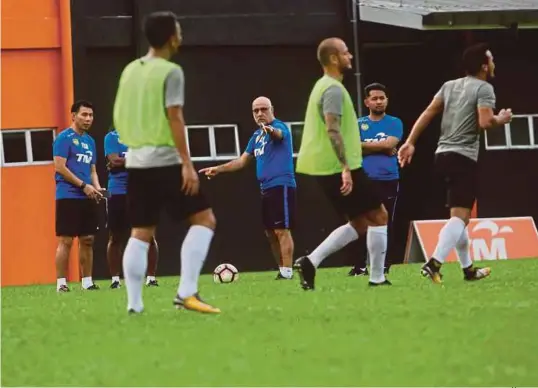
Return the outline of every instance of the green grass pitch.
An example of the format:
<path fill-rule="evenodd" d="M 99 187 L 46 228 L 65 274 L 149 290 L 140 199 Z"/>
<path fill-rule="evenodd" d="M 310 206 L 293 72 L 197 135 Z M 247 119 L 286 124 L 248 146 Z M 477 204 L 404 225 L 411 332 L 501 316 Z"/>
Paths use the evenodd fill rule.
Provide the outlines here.
<path fill-rule="evenodd" d="M 201 296 L 223 309 L 220 316 L 209 316 L 173 309 L 172 302 L 178 278 L 160 278 L 161 287 L 144 290 L 146 312 L 140 316 L 127 316 L 125 289 L 109 290 L 107 281 L 100 281 L 101 291 L 84 293 L 76 283 L 69 294 L 56 294 L 54 286 L 12 287 L 2 288 L 1 386 L 353 386 L 538 386 L 538 260 L 490 262 L 493 269 L 491 278 L 475 283 L 464 283 L 458 264 L 449 264 L 444 267 L 444 286 L 435 286 L 420 276 L 418 265 L 397 265 L 389 276 L 394 286 L 370 289 L 364 277 L 346 277 L 347 268 L 323 269 L 318 272 L 316 292 L 305 292 L 299 288 L 298 281 L 274 281 L 274 272 L 241 274 L 238 283 L 216 285 L 208 275 L 201 278 Z"/>

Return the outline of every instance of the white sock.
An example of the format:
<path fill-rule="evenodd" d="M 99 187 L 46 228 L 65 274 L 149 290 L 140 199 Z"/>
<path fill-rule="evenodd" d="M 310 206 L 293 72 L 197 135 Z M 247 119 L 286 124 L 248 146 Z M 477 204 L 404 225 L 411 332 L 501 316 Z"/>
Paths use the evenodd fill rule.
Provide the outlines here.
<path fill-rule="evenodd" d="M 183 242 L 181 250 L 181 272 L 180 281 L 178 289 L 178 294 L 180 298 L 186 298 L 191 296 L 198 292 L 198 279 L 209 249 L 214 233 L 212 229 L 199 225 L 193 225 L 190 228 Z"/>
<path fill-rule="evenodd" d="M 91 276 L 89 277 L 83 277 L 82 280 L 82 286 L 85 290 L 86 289 L 93 285 L 92 277 Z"/>
<path fill-rule="evenodd" d="M 341 249 L 359 237 L 355 229 L 348 223 L 334 230 L 308 257 L 316 269 L 325 258 Z"/>
<path fill-rule="evenodd" d="M 387 226 L 369 227 L 367 231 L 367 241 L 368 255 L 370 259 L 370 281 L 376 283 L 383 283 L 385 280 L 384 269 L 387 246 Z"/>
<path fill-rule="evenodd" d="M 152 281 L 155 281 L 156 279 L 156 277 L 154 276 L 150 276 L 148 275 L 146 279 L 146 284 Z"/>
<path fill-rule="evenodd" d="M 465 228 L 465 223 L 460 218 L 456 217 L 452 217 L 445 225 L 441 230 L 439 234 L 439 239 L 435 250 L 433 256 L 433 258 L 442 263 L 444 263 L 445 259 L 449 254 L 452 249 L 455 248 L 458 241 Z"/>
<path fill-rule="evenodd" d="M 462 269 L 470 267 L 473 264 L 470 255 L 469 249 L 469 245 L 468 231 L 466 227 L 460 237 L 456 245 L 456 249 L 458 256 Z"/>
<path fill-rule="evenodd" d="M 128 241 L 123 257 L 123 269 L 125 285 L 127 289 L 128 303 L 128 309 L 132 309 L 136 312 L 141 312 L 143 309 L 142 290 L 144 282 L 144 278 L 147 268 L 147 256 L 150 244 L 132 237 Z"/>
<path fill-rule="evenodd" d="M 112 279 L 112 283 L 116 282 L 120 282 L 120 277 L 118 276 L 113 276 Z"/>
<path fill-rule="evenodd" d="M 280 274 L 284 277 L 288 279 L 292 278 L 293 272 L 293 271 L 291 267 L 279 267 L 280 271 Z"/>
<path fill-rule="evenodd" d="M 57 281 L 57 289 L 58 289 L 62 286 L 67 286 L 67 283 L 66 278 L 58 278 Z"/>

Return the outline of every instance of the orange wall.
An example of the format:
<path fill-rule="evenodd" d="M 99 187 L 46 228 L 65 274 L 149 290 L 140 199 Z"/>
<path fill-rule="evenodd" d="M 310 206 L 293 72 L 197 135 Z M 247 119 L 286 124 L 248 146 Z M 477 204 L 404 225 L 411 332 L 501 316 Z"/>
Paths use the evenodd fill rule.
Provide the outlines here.
<path fill-rule="evenodd" d="M 57 243 L 54 232 L 55 209 L 54 204 L 54 169 L 52 165 L 3 168 L 1 172 L 2 198 L 1 202 L 2 210 L 1 218 L 2 224 L 1 242 L 2 246 L 2 285 L 41 283 L 53 282 L 55 278 L 54 253 Z"/>
<path fill-rule="evenodd" d="M 61 89 L 61 63 L 59 50 L 6 50 L 2 49 L 2 66 L 1 70 L 2 82 L 1 88 L 2 94 L 1 106 L 2 110 L 2 129 L 46 127 L 61 127 L 60 123 L 63 118 Z"/>
<path fill-rule="evenodd" d="M 1 0 L 1 27 L 2 33 L 1 44 L 2 50 L 7 49 L 15 49 L 38 48 L 47 49 L 60 47 L 60 40 L 61 36 L 59 18 L 59 1 L 55 0 Z"/>
<path fill-rule="evenodd" d="M 72 95 L 66 96 L 64 85 L 71 87 L 72 69 L 65 69 L 62 42 L 70 43 L 70 39 L 62 39 L 62 31 L 71 29 L 62 26 L 61 7 L 66 0 L 2 0 L 1 19 L 2 36 L 1 45 L 1 56 L 2 130 L 46 127 L 62 129 L 67 126 L 65 107 L 72 99 Z M 54 169 L 52 165 L 1 168 L 1 271 L 2 286 L 55 282 L 55 272 L 54 259 L 57 241 L 55 235 Z M 79 280 L 78 266 L 72 257 L 69 280 Z M 71 54 L 71 47 L 67 47 L 67 53 Z"/>

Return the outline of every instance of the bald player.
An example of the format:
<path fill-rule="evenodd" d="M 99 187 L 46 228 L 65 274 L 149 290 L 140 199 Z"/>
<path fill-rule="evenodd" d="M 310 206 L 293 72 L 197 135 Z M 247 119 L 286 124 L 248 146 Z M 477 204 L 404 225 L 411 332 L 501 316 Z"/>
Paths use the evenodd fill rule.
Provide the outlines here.
<path fill-rule="evenodd" d="M 353 102 L 342 81 L 345 72 L 351 69 L 351 55 L 346 45 L 341 39 L 329 38 L 320 43 L 318 50 L 318 59 L 323 69 L 324 74 L 314 85 L 308 102 L 302 139 L 297 161 L 297 172 L 315 177 L 323 191 L 338 213 L 346 219 L 347 223 L 337 228 L 313 251 L 308 255 L 298 259 L 295 266 L 299 272 L 301 284 L 304 290 L 313 290 L 317 268 L 325 258 L 361 237 L 366 237 L 368 251 L 371 263 L 369 285 L 375 286 L 392 284 L 385 278 L 384 267 L 387 244 L 387 212 L 376 189 L 363 170 L 361 144 L 358 123 Z"/>
<path fill-rule="evenodd" d="M 199 173 L 204 173 L 209 179 L 221 173 L 232 172 L 242 169 L 255 157 L 257 176 L 261 189 L 263 222 L 273 255 L 279 266 L 279 271 L 276 280 L 291 279 L 293 274 L 292 263 L 294 244 L 291 232 L 294 224 L 295 212 L 295 199 L 296 185 L 293 162 L 293 148 L 291 132 L 285 123 L 275 118 L 272 103 L 267 97 L 257 97 L 252 104 L 252 111 L 254 120 L 258 126 L 251 137 L 244 153 L 238 158 L 222 165 L 202 169 Z"/>

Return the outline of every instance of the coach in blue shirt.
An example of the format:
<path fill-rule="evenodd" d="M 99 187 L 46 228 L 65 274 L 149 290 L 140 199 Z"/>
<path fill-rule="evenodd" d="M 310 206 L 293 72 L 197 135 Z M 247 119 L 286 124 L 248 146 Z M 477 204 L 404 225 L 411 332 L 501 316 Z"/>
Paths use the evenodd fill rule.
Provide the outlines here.
<path fill-rule="evenodd" d="M 120 275 L 122 263 L 123 250 L 130 236 L 131 228 L 128 216 L 127 207 L 127 185 L 128 175 L 125 165 L 125 158 L 128 148 L 120 141 L 119 136 L 116 130 L 112 129 L 105 137 L 104 141 L 105 157 L 107 158 L 108 178 L 108 189 L 111 195 L 107 202 L 107 221 L 109 232 L 109 239 L 107 247 L 107 259 L 112 279 L 110 288 L 114 289 L 121 288 Z M 148 261 L 146 286 L 159 286 L 156 277 L 156 270 L 158 258 L 158 252 L 156 240 L 154 238 L 148 252 Z"/>
<path fill-rule="evenodd" d="M 66 278 L 70 251 L 75 237 L 79 238 L 79 253 L 82 276 L 82 288 L 88 290 L 95 290 L 99 288 L 92 281 L 93 260 L 93 247 L 94 237 L 98 228 L 98 211 L 97 204 L 103 196 L 95 166 L 97 155 L 95 141 L 88 133 L 94 119 L 93 106 L 89 101 L 77 101 L 71 106 L 72 122 L 71 127 L 64 130 L 58 135 L 53 144 L 56 188 L 56 234 L 59 238 L 59 243 L 56 254 L 57 292 L 69 292 Z"/>
<path fill-rule="evenodd" d="M 399 170 L 396 152 L 396 148 L 403 135 L 403 124 L 399 118 L 386 114 L 388 100 L 386 87 L 379 83 L 374 83 L 365 87 L 365 104 L 369 110 L 369 115 L 358 119 L 358 124 L 361 137 L 363 154 L 363 169 L 376 186 L 382 198 L 389 215 L 389 220 L 387 228 L 388 240 L 385 272 L 389 271 L 391 260 L 390 261 L 392 227 L 394 220 L 394 214 L 399 188 Z M 354 276 L 368 274 L 366 266 L 366 239 L 360 239 L 350 248 L 353 256 L 355 264 L 348 275 Z"/>
<path fill-rule="evenodd" d="M 291 231 L 294 225 L 295 211 L 295 199 L 296 185 L 293 162 L 293 148 L 291 131 L 286 124 L 275 118 L 274 111 L 271 101 L 265 97 L 257 97 L 252 104 L 252 110 L 254 121 L 259 125 L 252 135 L 244 153 L 238 158 L 226 164 L 202 169 L 200 172 L 211 178 L 221 173 L 236 171 L 243 168 L 254 158 L 256 159 L 256 174 L 261 188 L 262 204 L 262 215 L 266 233 L 270 243 L 273 255 L 279 265 L 279 272 L 276 279 L 292 279 L 292 263 L 294 244 Z"/>

